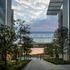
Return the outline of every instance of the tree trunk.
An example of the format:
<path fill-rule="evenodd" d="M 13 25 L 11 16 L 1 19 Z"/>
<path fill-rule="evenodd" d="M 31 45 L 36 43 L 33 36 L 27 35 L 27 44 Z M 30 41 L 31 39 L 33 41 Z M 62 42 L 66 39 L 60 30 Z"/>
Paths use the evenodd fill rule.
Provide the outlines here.
<path fill-rule="evenodd" d="M 3 52 L 3 57 L 4 61 L 3 59 L 4 63 L 4 66 L 5 70 L 7 70 L 7 53 L 6 48 Z"/>
<path fill-rule="evenodd" d="M 7 64 L 7 58 L 6 60 L 7 55 L 6 48 L 4 53 L 5 59 L 4 58 L 5 62 L 5 67 Z"/>
<path fill-rule="evenodd" d="M 64 47 L 62 45 L 62 60 L 64 60 Z"/>

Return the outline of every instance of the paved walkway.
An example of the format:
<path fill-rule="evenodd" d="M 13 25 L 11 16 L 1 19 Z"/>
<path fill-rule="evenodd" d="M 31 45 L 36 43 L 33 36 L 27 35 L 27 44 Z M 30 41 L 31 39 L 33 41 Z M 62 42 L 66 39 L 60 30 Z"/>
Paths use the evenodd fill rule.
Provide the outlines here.
<path fill-rule="evenodd" d="M 24 70 L 70 70 L 70 65 L 55 65 L 51 63 L 50 63 L 43 60 L 37 59 L 36 60 L 32 60 L 26 67 L 25 69 L 21 69 Z"/>

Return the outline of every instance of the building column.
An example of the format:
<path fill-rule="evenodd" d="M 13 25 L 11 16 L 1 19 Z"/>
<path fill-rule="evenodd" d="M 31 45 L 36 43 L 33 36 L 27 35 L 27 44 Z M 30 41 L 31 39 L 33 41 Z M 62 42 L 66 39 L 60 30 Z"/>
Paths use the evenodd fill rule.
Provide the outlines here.
<path fill-rule="evenodd" d="M 68 27 L 69 28 L 68 33 L 69 45 L 69 61 L 70 59 L 70 0 L 68 0 L 69 4 L 68 2 L 68 9 L 69 7 L 68 14 L 69 19 L 67 20 L 69 20 Z"/>
<path fill-rule="evenodd" d="M 70 11 L 69 13 L 70 0 L 63 0 L 63 26 L 67 28 L 68 30 L 68 38 L 67 45 L 64 46 L 68 49 L 66 49 L 67 51 L 67 60 L 70 60 L 70 51 L 69 42 L 70 30 L 69 28 L 70 24 L 70 19 L 69 21 L 70 15 L 69 17 L 70 13 L 69 15 Z"/>

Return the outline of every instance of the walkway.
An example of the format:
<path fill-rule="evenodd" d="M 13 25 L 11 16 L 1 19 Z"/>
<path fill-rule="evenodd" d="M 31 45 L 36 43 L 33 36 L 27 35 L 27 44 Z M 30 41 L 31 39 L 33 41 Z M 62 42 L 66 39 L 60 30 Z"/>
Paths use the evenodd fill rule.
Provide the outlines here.
<path fill-rule="evenodd" d="M 70 70 L 70 65 L 55 65 L 51 63 L 50 63 L 43 60 L 37 59 L 36 60 L 32 60 L 26 67 L 25 69 L 21 69 L 24 70 Z"/>

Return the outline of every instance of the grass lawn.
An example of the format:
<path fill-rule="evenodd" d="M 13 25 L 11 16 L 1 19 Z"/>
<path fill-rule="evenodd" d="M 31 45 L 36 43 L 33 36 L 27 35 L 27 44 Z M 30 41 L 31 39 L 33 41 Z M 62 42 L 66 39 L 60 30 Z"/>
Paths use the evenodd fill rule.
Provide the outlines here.
<path fill-rule="evenodd" d="M 2 70 L 20 70 L 26 66 L 30 61 L 31 60 L 24 60 L 16 62 L 15 60 L 11 61 L 8 61 L 7 65 L 7 69 L 5 68 L 6 69 L 2 68 L 5 66 L 3 62 L 0 62 L 0 67 L 1 65 L 0 70 L 4 69 Z"/>
<path fill-rule="evenodd" d="M 70 64 L 70 61 L 65 61 L 61 59 L 57 59 L 53 58 L 49 59 L 45 58 L 44 60 L 50 62 L 54 64 L 61 65 L 66 64 Z"/>

